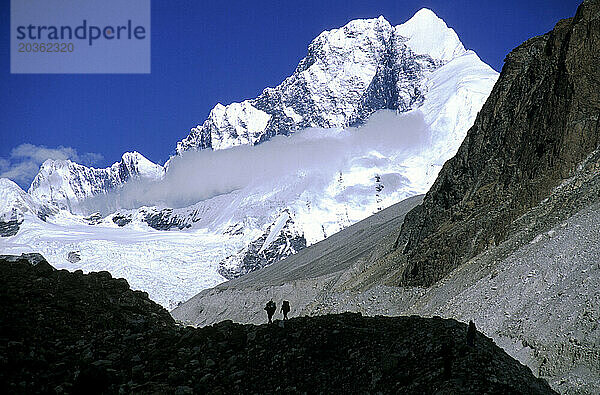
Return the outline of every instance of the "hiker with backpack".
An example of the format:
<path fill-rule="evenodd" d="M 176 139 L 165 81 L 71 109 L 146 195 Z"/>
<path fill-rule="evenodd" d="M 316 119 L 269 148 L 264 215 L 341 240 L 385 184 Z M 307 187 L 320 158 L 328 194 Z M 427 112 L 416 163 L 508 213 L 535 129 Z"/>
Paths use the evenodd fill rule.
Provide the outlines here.
<path fill-rule="evenodd" d="M 287 316 L 290 311 L 290 306 L 289 301 L 285 300 L 282 302 L 282 306 L 281 310 L 283 314 L 283 319 L 286 320 L 289 318 Z"/>
<path fill-rule="evenodd" d="M 268 322 L 269 324 L 272 323 L 272 317 L 274 314 L 276 310 L 276 306 L 275 302 L 271 299 L 266 305 L 264 309 L 267 313 L 268 317 Z"/>

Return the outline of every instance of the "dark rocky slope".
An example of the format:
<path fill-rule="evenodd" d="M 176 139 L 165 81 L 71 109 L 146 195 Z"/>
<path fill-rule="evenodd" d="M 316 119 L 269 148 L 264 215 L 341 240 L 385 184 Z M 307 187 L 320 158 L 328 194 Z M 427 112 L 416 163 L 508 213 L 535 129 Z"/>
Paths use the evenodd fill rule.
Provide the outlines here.
<path fill-rule="evenodd" d="M 402 272 L 400 283 L 407 285 L 431 285 L 455 268 L 487 248 L 499 244 L 506 239 L 512 223 L 545 198 L 565 179 L 573 175 L 579 164 L 598 148 L 600 139 L 600 0 L 585 0 L 579 8 L 574 18 L 560 21 L 550 33 L 529 40 L 508 54 L 498 81 L 455 157 L 446 163 L 422 204 L 407 214 L 395 246 L 402 252 L 398 262 Z"/>
<path fill-rule="evenodd" d="M 530 370 L 512 359 L 485 336 L 476 333 L 474 347 L 466 344 L 467 326 L 454 320 L 428 319 L 418 317 L 366 318 L 356 313 L 292 319 L 283 325 L 242 325 L 225 322 L 204 328 L 178 327 L 166 311 L 148 299 L 146 293 L 130 290 L 125 280 L 112 278 L 105 272 L 84 275 L 80 272 L 55 271 L 39 254 L 19 257 L 0 256 L 0 307 L 3 313 L 0 320 L 0 384 L 4 393 L 213 393 L 323 392 L 327 393 L 356 392 L 417 393 L 553 393 L 545 382 L 534 377 Z"/>

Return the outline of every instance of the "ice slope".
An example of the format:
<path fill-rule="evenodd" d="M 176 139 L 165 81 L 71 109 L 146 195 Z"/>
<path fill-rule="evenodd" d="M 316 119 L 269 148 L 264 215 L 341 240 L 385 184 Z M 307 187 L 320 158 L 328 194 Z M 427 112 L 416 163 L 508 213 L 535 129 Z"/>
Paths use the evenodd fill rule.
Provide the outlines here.
<path fill-rule="evenodd" d="M 310 43 L 306 57 L 301 60 L 294 73 L 275 88 L 266 88 L 258 98 L 224 106 L 219 103 L 213 109 L 204 123 L 193 128 L 187 137 L 176 145 L 178 154 L 191 149 L 225 149 L 233 146 L 259 143 L 279 134 L 287 135 L 305 127 L 343 127 L 364 122 L 373 112 L 383 109 L 391 109 L 405 112 L 419 107 L 428 94 L 427 87 L 421 83 L 430 73 L 466 52 L 456 33 L 430 10 L 422 9 L 405 23 L 394 27 L 382 16 L 378 18 L 353 20 L 341 28 L 324 31 Z"/>
<path fill-rule="evenodd" d="M 0 239 L 0 250 L 4 254 L 18 254 L 26 252 L 39 252 L 58 269 L 93 271 L 109 271 L 113 276 L 127 279 L 132 288 L 146 291 L 153 300 L 168 308 L 174 308 L 178 302 L 185 300 L 201 290 L 218 284 L 225 280 L 218 272 L 217 262 L 243 246 L 241 242 L 233 238 L 208 232 L 202 229 L 192 232 L 163 232 L 150 229 L 121 228 L 104 224 L 93 226 L 73 222 L 67 224 L 45 223 L 38 221 L 24 221 L 17 236 Z"/>
<path fill-rule="evenodd" d="M 153 163 L 137 152 L 126 152 L 122 157 L 120 161 L 107 168 L 102 169 L 90 168 L 73 162 L 69 160 L 46 160 L 41 166 L 40 170 L 34 179 L 28 191 L 31 196 L 42 202 L 55 205 L 62 209 L 66 209 L 73 213 L 81 214 L 82 210 L 79 206 L 81 201 L 98 194 L 105 194 L 114 189 L 120 187 L 127 181 L 131 179 L 142 178 L 158 180 L 165 174 L 162 166 Z"/>
<path fill-rule="evenodd" d="M 265 241 L 262 245 L 259 251 L 260 252 L 264 251 L 274 240 L 281 231 L 287 222 L 291 218 L 287 212 L 283 212 L 277 219 L 273 226 L 270 230 Z"/>

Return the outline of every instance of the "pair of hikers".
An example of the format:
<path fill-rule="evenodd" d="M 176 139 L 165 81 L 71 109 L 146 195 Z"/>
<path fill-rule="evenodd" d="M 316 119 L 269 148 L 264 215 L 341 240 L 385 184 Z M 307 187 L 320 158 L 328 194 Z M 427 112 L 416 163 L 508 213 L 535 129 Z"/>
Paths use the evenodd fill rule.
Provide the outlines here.
<path fill-rule="evenodd" d="M 267 313 L 268 317 L 268 322 L 272 324 L 272 318 L 274 314 L 276 311 L 276 303 L 271 299 L 266 305 L 264 309 Z M 289 318 L 287 316 L 290 310 L 290 306 L 289 301 L 284 300 L 282 303 L 281 311 L 283 314 L 283 319 L 286 320 Z"/>

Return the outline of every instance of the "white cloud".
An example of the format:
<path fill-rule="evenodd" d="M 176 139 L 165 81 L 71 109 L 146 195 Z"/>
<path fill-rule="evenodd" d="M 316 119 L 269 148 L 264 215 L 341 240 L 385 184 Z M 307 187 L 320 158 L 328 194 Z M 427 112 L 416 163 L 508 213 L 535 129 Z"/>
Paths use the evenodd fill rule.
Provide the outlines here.
<path fill-rule="evenodd" d="M 13 148 L 7 158 L 0 158 L 0 177 L 4 178 L 8 178 L 14 181 L 24 188 L 29 185 L 39 170 L 40 165 L 47 159 L 62 160 L 68 159 L 86 165 L 94 165 L 103 159 L 102 155 L 95 153 L 86 153 L 79 155 L 75 148 L 61 146 L 54 148 L 50 148 L 45 146 L 26 143 Z"/>
<path fill-rule="evenodd" d="M 353 167 L 373 167 L 384 166 L 387 161 L 400 161 L 415 154 L 430 143 L 430 133 L 420 112 L 399 115 L 392 111 L 380 111 L 372 116 L 364 126 L 356 128 L 336 129 L 308 129 L 300 131 L 289 137 L 279 136 L 257 146 L 241 146 L 223 150 L 188 151 L 181 156 L 172 158 L 166 175 L 162 181 L 154 182 L 145 180 L 131 181 L 115 193 L 96 197 L 85 203 L 91 211 L 106 211 L 106 207 L 136 208 L 145 205 L 163 205 L 169 207 L 184 207 L 209 198 L 269 180 L 303 174 L 314 174 L 331 180 L 341 171 L 346 171 Z"/>

